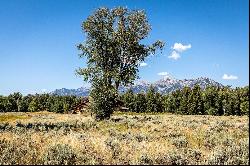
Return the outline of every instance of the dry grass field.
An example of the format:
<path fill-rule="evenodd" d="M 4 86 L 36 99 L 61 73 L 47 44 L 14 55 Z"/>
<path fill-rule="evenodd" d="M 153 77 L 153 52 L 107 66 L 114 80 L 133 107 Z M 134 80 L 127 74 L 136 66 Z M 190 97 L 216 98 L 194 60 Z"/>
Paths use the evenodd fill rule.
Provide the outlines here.
<path fill-rule="evenodd" d="M 249 120 L 247 116 L 198 116 L 159 114 L 155 114 L 115 113 L 110 120 L 102 121 L 98 122 L 94 121 L 90 115 L 57 114 L 46 112 L 39 112 L 35 113 L 0 113 L 0 164 L 171 164 L 240 164 L 249 164 Z"/>

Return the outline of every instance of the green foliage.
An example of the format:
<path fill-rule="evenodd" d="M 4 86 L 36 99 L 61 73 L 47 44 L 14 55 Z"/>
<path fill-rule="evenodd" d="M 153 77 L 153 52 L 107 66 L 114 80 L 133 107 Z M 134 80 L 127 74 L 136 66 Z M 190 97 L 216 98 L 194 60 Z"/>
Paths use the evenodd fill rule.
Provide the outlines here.
<path fill-rule="evenodd" d="M 192 93 L 189 95 L 188 100 L 187 109 L 188 107 L 188 113 L 191 114 L 195 114 L 200 115 L 204 114 L 204 110 L 203 105 L 204 107 L 203 103 L 201 90 L 200 87 L 201 86 L 195 85 L 193 89 L 192 88 Z"/>
<path fill-rule="evenodd" d="M 249 101 L 244 101 L 240 104 L 240 108 L 243 115 L 248 115 L 249 117 Z"/>
<path fill-rule="evenodd" d="M 147 100 L 145 94 L 141 93 L 135 95 L 134 104 L 134 111 L 138 113 L 145 112 L 143 111 L 147 110 Z"/>
<path fill-rule="evenodd" d="M 182 113 L 180 109 L 180 105 L 182 98 L 181 100 L 182 95 L 180 90 L 177 90 L 171 94 L 169 100 L 169 108 L 168 110 L 172 113 L 178 113 L 182 114 L 183 112 Z"/>
<path fill-rule="evenodd" d="M 157 49 L 162 49 L 164 45 L 162 41 L 157 41 L 151 45 L 145 45 L 140 43 L 141 40 L 147 37 L 151 29 L 144 11 L 138 10 L 129 11 L 127 8 L 119 7 L 113 9 L 103 8 L 98 9 L 83 22 L 82 27 L 87 36 L 86 42 L 78 45 L 78 49 L 82 51 L 81 57 L 87 57 L 87 68 L 77 70 L 78 74 L 83 75 L 85 80 L 90 80 L 92 83 L 93 79 L 102 77 L 107 80 L 107 82 L 115 84 L 118 86 L 121 84 L 126 84 L 131 83 L 136 78 L 139 64 L 138 62 L 143 61 L 149 54 L 154 54 Z"/>
<path fill-rule="evenodd" d="M 146 107 L 146 112 L 162 112 L 161 96 L 158 92 L 157 94 L 156 91 L 154 87 L 152 86 L 150 86 L 148 92 L 146 94 L 146 100 L 147 100 L 146 104 L 147 102 Z"/>
<path fill-rule="evenodd" d="M 151 54 L 155 54 L 157 49 L 162 49 L 165 44 L 161 41 L 157 41 L 151 45 L 146 45 L 141 43 L 141 40 L 147 37 L 151 29 L 144 11 L 140 10 L 135 10 L 129 11 L 127 8 L 119 7 L 113 9 L 103 8 L 99 8 L 82 23 L 82 28 L 87 37 L 85 42 L 78 45 L 78 49 L 82 51 L 81 57 L 87 57 L 87 67 L 78 69 L 76 74 L 82 75 L 85 81 L 88 81 L 92 83 L 93 89 L 91 95 L 94 101 L 93 106 L 95 113 L 101 113 L 100 117 L 106 116 L 109 117 L 109 113 L 113 113 L 113 108 L 115 101 L 110 101 L 116 99 L 114 97 L 117 92 L 120 85 L 127 85 L 132 83 L 138 76 L 138 69 L 140 62 L 143 62 L 145 58 Z M 105 94 L 101 94 L 102 91 Z M 106 110 L 106 113 L 102 112 Z"/>
<path fill-rule="evenodd" d="M 117 96 L 118 96 L 117 91 L 113 88 L 115 87 L 108 87 L 100 83 L 98 84 L 94 84 L 93 83 L 94 87 L 92 90 L 90 95 L 93 101 L 92 101 L 90 109 L 95 113 L 95 119 L 98 120 L 109 119 L 115 108 Z"/>
<path fill-rule="evenodd" d="M 21 93 L 17 92 L 17 93 L 10 94 L 7 98 L 7 100 L 5 104 L 5 111 L 8 112 L 18 112 L 20 111 L 19 107 L 19 103 L 22 99 L 22 97 Z"/>
<path fill-rule="evenodd" d="M 213 109 L 217 110 L 216 112 L 218 111 L 215 102 L 216 104 L 216 98 L 218 98 L 218 92 L 217 94 L 218 90 L 217 87 L 215 87 L 211 86 L 207 87 L 203 94 L 204 106 L 205 111 L 209 111 L 210 109 L 215 110 Z M 208 112 L 207 113 L 208 115 Z"/>
<path fill-rule="evenodd" d="M 191 106 L 189 105 L 193 106 L 193 103 L 188 103 L 191 102 L 192 102 L 190 98 L 191 96 L 191 92 L 192 92 L 190 87 L 183 87 L 185 88 L 181 91 L 183 92 L 182 95 L 180 103 L 179 112 L 181 112 L 183 114 L 188 114 L 189 110 L 188 106 Z M 193 99 L 193 94 L 192 97 Z"/>
<path fill-rule="evenodd" d="M 74 105 L 78 103 L 81 99 L 80 97 L 72 96 L 58 96 L 46 94 L 40 94 L 23 96 L 19 93 L 14 93 L 6 97 L 4 96 L 0 96 L 0 112 L 28 112 L 47 111 L 59 113 L 65 113 L 71 110 Z"/>
<path fill-rule="evenodd" d="M 131 89 L 119 96 L 115 88 L 113 87 L 105 87 L 104 84 L 93 84 L 96 86 L 91 93 L 92 97 L 90 97 L 92 103 L 91 108 L 96 114 L 96 119 L 102 119 L 109 118 L 111 113 L 113 112 L 118 98 L 124 102 L 124 106 L 128 108 L 130 112 L 142 113 L 151 112 L 149 113 L 166 112 L 189 115 L 215 115 L 219 116 L 224 115 L 249 115 L 249 87 L 237 88 L 233 89 L 228 87 L 219 88 L 213 87 L 208 87 L 202 91 L 197 85 L 192 88 L 186 87 L 181 90 L 177 90 L 172 93 L 165 95 L 156 92 L 154 88 L 152 87 L 145 93 L 134 94 Z M 58 96 L 46 94 L 40 94 L 23 96 L 17 92 L 8 96 L 0 96 L 0 112 L 28 112 L 47 111 L 59 113 L 68 113 L 73 107 L 75 105 L 81 101 L 81 97 L 71 96 Z"/>
<path fill-rule="evenodd" d="M 143 93 L 137 94 L 133 94 L 132 90 L 130 90 L 121 96 L 124 102 L 125 102 L 125 106 L 129 108 L 130 111 L 137 112 L 167 112 L 188 115 L 215 115 L 219 116 L 224 115 L 249 115 L 249 87 L 238 88 L 234 89 L 227 87 L 220 88 L 211 86 L 206 88 L 203 90 L 196 84 L 192 89 L 189 87 L 185 87 L 181 90 L 178 90 L 166 95 L 157 94 L 152 86 L 145 95 Z M 137 109 L 140 108 L 144 108 L 146 104 L 146 109 Z M 145 99 L 141 98 L 144 95 Z"/>
<path fill-rule="evenodd" d="M 122 95 L 121 96 L 125 104 L 125 107 L 129 108 L 129 111 L 140 113 L 147 112 L 163 112 L 164 110 L 162 103 L 164 98 L 163 97 L 160 93 L 156 93 L 155 89 L 151 86 L 146 94 L 145 94 L 142 92 L 141 92 L 137 94 L 133 94 L 133 91 L 130 89 L 125 93 Z"/>
<path fill-rule="evenodd" d="M 241 94 L 240 92 L 240 110 L 243 115 L 249 115 L 249 86 L 247 86 L 241 89 L 240 90 Z"/>
<path fill-rule="evenodd" d="M 60 100 L 55 100 L 53 104 L 52 106 L 51 104 L 51 110 L 53 110 L 53 112 L 60 113 L 64 113 L 63 104 L 64 103 Z"/>
<path fill-rule="evenodd" d="M 27 95 L 26 97 L 25 95 L 19 103 L 19 108 L 20 112 L 26 112 L 28 109 L 29 105 L 32 100 L 32 99 L 31 95 Z"/>
<path fill-rule="evenodd" d="M 33 112 L 40 111 L 39 106 L 39 104 L 36 98 L 34 98 L 30 103 L 28 109 L 29 112 Z"/>
<path fill-rule="evenodd" d="M 135 100 L 135 95 L 133 93 L 132 89 L 129 89 L 127 92 L 122 95 L 121 96 L 121 97 L 125 104 L 125 107 L 129 108 L 129 112 L 130 111 L 136 110 L 134 108 L 134 104 L 133 104 Z"/>
<path fill-rule="evenodd" d="M 6 101 L 7 103 L 6 99 L 7 101 L 6 97 L 2 96 L 0 96 L 0 112 L 5 112 L 6 110 L 5 105 L 6 107 Z"/>

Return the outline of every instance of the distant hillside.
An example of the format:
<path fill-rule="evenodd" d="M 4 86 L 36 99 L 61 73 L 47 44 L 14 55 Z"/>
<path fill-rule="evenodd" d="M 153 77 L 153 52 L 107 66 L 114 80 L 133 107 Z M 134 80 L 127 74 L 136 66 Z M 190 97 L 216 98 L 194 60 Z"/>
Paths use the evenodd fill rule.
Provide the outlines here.
<path fill-rule="evenodd" d="M 219 87 L 223 87 L 223 85 L 211 79 L 205 77 L 201 77 L 196 79 L 186 79 L 180 80 L 173 78 L 169 77 L 165 77 L 153 83 L 152 83 L 145 81 L 140 80 L 140 81 L 135 82 L 135 84 L 130 86 L 124 87 L 123 86 L 119 88 L 119 92 L 123 93 L 127 91 L 130 87 L 132 89 L 134 93 L 138 93 L 142 91 L 146 92 L 150 86 L 151 85 L 153 85 L 157 91 L 163 94 L 167 94 L 172 92 L 178 89 L 181 89 L 186 86 L 193 88 L 195 84 L 197 84 L 203 89 L 210 85 L 216 86 Z M 85 96 L 88 96 L 90 91 L 90 87 L 80 87 L 82 88 L 72 89 L 68 89 L 64 88 L 60 89 L 57 89 L 54 91 L 50 93 L 63 96 L 68 95 Z"/>

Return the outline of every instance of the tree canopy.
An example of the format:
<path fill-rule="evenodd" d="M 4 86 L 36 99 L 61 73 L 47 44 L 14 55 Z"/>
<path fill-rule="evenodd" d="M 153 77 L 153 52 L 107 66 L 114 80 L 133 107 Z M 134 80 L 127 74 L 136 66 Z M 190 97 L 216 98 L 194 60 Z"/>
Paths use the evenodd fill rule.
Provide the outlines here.
<path fill-rule="evenodd" d="M 142 44 L 140 41 L 148 36 L 151 29 L 147 19 L 145 11 L 141 10 L 136 10 L 130 11 L 126 8 L 118 7 L 113 9 L 103 8 L 99 8 L 82 23 L 82 30 L 86 33 L 87 37 L 85 42 L 78 45 L 78 49 L 82 51 L 81 57 L 87 57 L 87 68 L 78 68 L 77 73 L 84 76 L 84 80 L 92 82 L 96 79 L 103 79 L 107 85 L 115 85 L 116 89 L 121 84 L 127 85 L 137 78 L 137 74 L 139 63 L 143 61 L 149 55 L 155 53 L 158 48 L 162 49 L 165 44 L 161 41 L 157 41 L 151 45 Z"/>
<path fill-rule="evenodd" d="M 146 16 L 145 10 L 129 10 L 123 7 L 119 7 L 111 9 L 103 7 L 98 9 L 82 23 L 82 28 L 86 35 L 86 41 L 78 45 L 78 49 L 82 51 L 80 57 L 87 57 L 87 67 L 78 69 L 76 74 L 82 75 L 85 81 L 92 83 L 92 87 L 100 89 L 101 88 L 106 89 L 104 96 L 110 96 L 108 98 L 113 100 L 115 95 L 120 85 L 127 85 L 132 83 L 138 76 L 138 68 L 140 63 L 144 61 L 146 57 L 152 54 L 155 54 L 158 49 L 163 49 L 164 43 L 159 40 L 150 45 L 142 44 L 141 41 L 147 37 L 148 37 L 151 27 Z M 102 103 L 98 97 L 98 90 L 93 90 L 92 96 L 94 101 L 99 101 Z M 102 108 L 108 108 L 104 105 L 97 104 Z M 100 99 L 109 103 L 106 99 Z M 112 105 L 113 104 L 109 104 L 111 109 Z M 95 109 L 99 109 L 96 106 Z"/>

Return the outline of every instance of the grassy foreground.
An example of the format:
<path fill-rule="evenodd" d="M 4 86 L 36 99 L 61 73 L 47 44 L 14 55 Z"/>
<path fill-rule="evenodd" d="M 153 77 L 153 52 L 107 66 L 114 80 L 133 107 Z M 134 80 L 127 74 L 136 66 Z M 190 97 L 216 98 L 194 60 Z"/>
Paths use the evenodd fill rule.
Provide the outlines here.
<path fill-rule="evenodd" d="M 205 116 L 157 114 L 153 115 L 139 114 L 129 114 L 115 113 L 110 120 L 98 122 L 94 121 L 88 114 L 84 115 L 79 115 L 57 114 L 45 112 L 40 112 L 36 113 L 0 113 L 0 164 L 249 164 L 249 120 L 247 116 Z"/>

